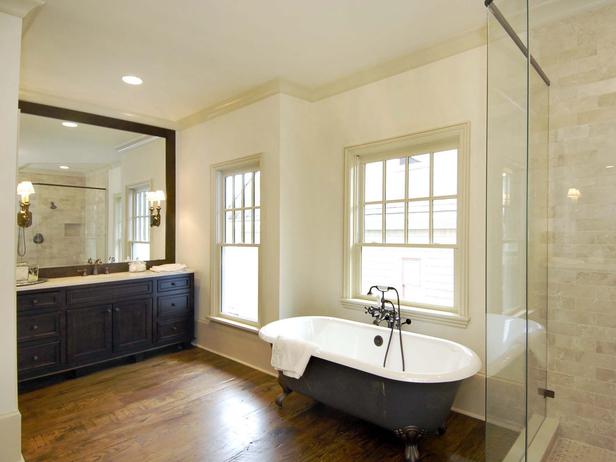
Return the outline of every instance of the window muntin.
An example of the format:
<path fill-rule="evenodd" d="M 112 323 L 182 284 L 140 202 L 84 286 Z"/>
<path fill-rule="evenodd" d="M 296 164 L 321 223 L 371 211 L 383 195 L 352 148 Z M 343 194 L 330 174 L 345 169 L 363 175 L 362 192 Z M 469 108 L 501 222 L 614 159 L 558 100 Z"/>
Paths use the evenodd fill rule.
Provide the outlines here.
<path fill-rule="evenodd" d="M 261 173 L 257 168 L 222 173 L 221 208 L 222 239 L 219 245 L 220 259 L 220 315 L 252 323 L 258 323 L 259 275 L 260 215 L 260 183 Z"/>
<path fill-rule="evenodd" d="M 143 184 L 134 186 L 129 189 L 129 204 L 128 237 L 129 255 L 134 260 L 140 260 L 145 261 L 150 259 L 150 223 L 149 208 L 147 198 L 147 193 L 150 189 L 149 184 Z"/>
<path fill-rule="evenodd" d="M 413 312 L 422 319 L 432 319 L 463 326 L 468 322 L 467 225 L 467 196 L 469 129 L 468 123 L 346 148 L 345 251 L 343 305 L 349 307 L 361 306 L 367 298 L 366 293 L 370 284 L 386 284 L 395 286 L 400 290 L 402 307 Z"/>

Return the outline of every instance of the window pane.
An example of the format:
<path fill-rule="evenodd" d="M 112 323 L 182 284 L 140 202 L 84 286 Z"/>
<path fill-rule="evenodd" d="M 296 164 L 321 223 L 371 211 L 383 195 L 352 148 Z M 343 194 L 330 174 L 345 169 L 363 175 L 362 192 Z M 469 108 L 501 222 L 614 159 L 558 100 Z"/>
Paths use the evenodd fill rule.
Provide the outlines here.
<path fill-rule="evenodd" d="M 408 242 L 415 244 L 425 244 L 429 243 L 429 201 L 412 201 L 408 203 Z"/>
<path fill-rule="evenodd" d="M 237 211 L 235 212 L 234 221 L 234 227 L 235 231 L 234 238 L 234 243 L 241 243 L 242 241 L 242 213 L 241 211 Z"/>
<path fill-rule="evenodd" d="M 254 173 L 256 174 L 254 179 L 255 183 L 255 206 L 260 206 L 260 172 L 258 171 Z"/>
<path fill-rule="evenodd" d="M 366 293 L 370 286 L 376 284 L 396 287 L 400 292 L 402 300 L 413 303 L 440 306 L 452 308 L 454 304 L 454 249 L 371 247 L 363 247 L 362 252 L 362 293 Z"/>
<path fill-rule="evenodd" d="M 365 164 L 364 194 L 364 202 L 380 201 L 382 200 L 383 162 L 374 162 Z"/>
<path fill-rule="evenodd" d="M 398 202 L 396 203 L 388 203 L 386 206 L 386 243 L 404 243 L 404 202 Z"/>
<path fill-rule="evenodd" d="M 229 209 L 234 207 L 233 206 L 233 178 L 232 176 L 229 176 L 225 177 L 225 208 Z"/>
<path fill-rule="evenodd" d="M 409 185 L 408 184 L 409 198 L 415 198 L 428 197 L 430 194 L 430 154 L 420 154 L 422 155 L 411 156 L 409 159 L 409 177 L 408 179 Z"/>
<path fill-rule="evenodd" d="M 222 313 L 243 319 L 257 322 L 258 318 L 258 247 L 222 247 L 222 286 L 221 309 Z"/>
<path fill-rule="evenodd" d="M 234 176 L 234 208 L 241 208 L 242 206 L 243 179 L 243 174 L 239 174 Z"/>
<path fill-rule="evenodd" d="M 250 244 L 252 243 L 252 209 L 250 210 L 245 210 L 244 213 L 244 241 L 242 242 Z"/>
<path fill-rule="evenodd" d="M 144 261 L 150 259 L 150 245 L 147 243 L 132 243 L 131 256 L 133 260 L 139 260 Z"/>
<path fill-rule="evenodd" d="M 254 243 L 259 245 L 260 241 L 260 209 L 258 208 L 256 209 L 255 210 L 255 218 L 254 222 L 255 230 L 255 238 Z"/>
<path fill-rule="evenodd" d="M 244 174 L 244 207 L 252 207 L 253 202 L 252 197 L 253 199 L 253 173 L 249 172 Z"/>
<path fill-rule="evenodd" d="M 457 150 L 451 150 L 434 153 L 434 176 L 433 195 L 435 196 L 450 195 L 457 195 Z"/>
<path fill-rule="evenodd" d="M 225 243 L 233 243 L 233 211 L 229 211 L 225 213 L 225 221 L 224 225 L 225 229 Z"/>
<path fill-rule="evenodd" d="M 457 216 L 457 199 L 446 199 L 444 200 L 433 200 L 433 237 L 434 243 L 445 244 L 456 244 Z"/>
<path fill-rule="evenodd" d="M 382 204 L 367 204 L 364 209 L 364 242 L 369 243 L 382 243 Z"/>
<path fill-rule="evenodd" d="M 397 159 L 391 159 L 386 162 L 386 200 L 394 200 L 403 199 L 405 194 L 405 180 L 406 158 L 401 158 Z"/>

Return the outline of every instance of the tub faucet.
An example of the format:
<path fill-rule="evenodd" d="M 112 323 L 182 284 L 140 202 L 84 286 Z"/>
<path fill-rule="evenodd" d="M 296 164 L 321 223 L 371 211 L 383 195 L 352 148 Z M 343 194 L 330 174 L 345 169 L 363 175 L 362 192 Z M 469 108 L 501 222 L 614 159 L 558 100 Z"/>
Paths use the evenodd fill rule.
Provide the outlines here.
<path fill-rule="evenodd" d="M 411 320 L 407 318 L 403 321 L 401 316 L 400 301 L 399 293 L 395 287 L 372 285 L 368 291 L 368 295 L 372 295 L 374 290 L 380 292 L 380 300 L 378 305 L 365 307 L 365 312 L 374 318 L 373 324 L 378 325 L 383 321 L 387 322 L 390 333 L 383 364 L 385 368 L 393 334 L 395 327 L 399 332 L 399 337 L 402 362 L 402 370 L 405 371 L 405 362 L 402 338 L 401 324 L 411 324 Z M 393 302 L 385 298 L 385 294 L 390 291 L 394 291 L 397 298 L 397 309 Z"/>

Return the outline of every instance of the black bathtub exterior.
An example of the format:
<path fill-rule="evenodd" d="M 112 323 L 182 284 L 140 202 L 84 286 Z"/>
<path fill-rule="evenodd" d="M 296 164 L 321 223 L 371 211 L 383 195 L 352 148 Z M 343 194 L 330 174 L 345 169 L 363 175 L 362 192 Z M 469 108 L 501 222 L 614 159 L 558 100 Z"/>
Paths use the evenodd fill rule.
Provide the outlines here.
<path fill-rule="evenodd" d="M 418 460 L 418 441 L 422 436 L 432 434 L 441 434 L 461 381 L 434 383 L 416 383 L 399 381 L 385 378 L 318 358 L 312 357 L 304 373 L 299 380 L 279 374 L 279 382 L 284 391 L 276 401 L 280 407 L 284 398 L 293 390 L 311 397 L 322 403 L 395 432 L 405 443 L 405 460 L 411 462 Z"/>

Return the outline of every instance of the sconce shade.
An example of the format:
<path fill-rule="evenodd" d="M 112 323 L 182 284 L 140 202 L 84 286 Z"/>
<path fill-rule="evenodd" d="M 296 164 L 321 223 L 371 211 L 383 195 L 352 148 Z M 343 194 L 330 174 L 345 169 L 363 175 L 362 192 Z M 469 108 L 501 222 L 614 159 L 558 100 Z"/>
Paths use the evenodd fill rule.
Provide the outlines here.
<path fill-rule="evenodd" d="M 156 190 L 158 191 L 150 191 L 146 194 L 148 202 L 152 203 L 156 203 L 160 204 L 160 202 L 165 200 L 166 198 L 164 191 L 160 190 Z"/>
<path fill-rule="evenodd" d="M 35 192 L 34 188 L 31 182 L 29 181 L 21 181 L 17 186 L 17 193 L 21 198 L 22 202 L 27 202 L 29 199 L 29 195 L 34 194 Z"/>

